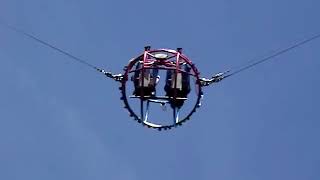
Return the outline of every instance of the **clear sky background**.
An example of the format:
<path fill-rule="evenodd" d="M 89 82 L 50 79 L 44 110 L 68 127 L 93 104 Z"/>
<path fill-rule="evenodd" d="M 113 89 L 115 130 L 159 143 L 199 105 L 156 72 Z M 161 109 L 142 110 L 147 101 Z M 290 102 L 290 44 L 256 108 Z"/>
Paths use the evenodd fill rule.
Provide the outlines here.
<path fill-rule="evenodd" d="M 68 180 L 72 179 L 83 180 L 89 179 L 154 180 L 210 180 L 214 179 L 225 180 L 318 180 L 320 176 L 320 50 L 320 40 L 314 41 L 266 63 L 225 80 L 219 84 L 205 89 L 205 97 L 202 108 L 184 126 L 170 131 L 160 132 L 144 128 L 128 116 L 119 98 L 118 84 L 80 64 L 75 64 L 66 57 L 58 53 L 5 28 L 0 28 L 0 180 Z M 98 66 L 114 72 L 120 72 L 129 59 L 141 53 L 145 44 L 157 48 L 184 48 L 184 53 L 194 61 L 204 77 L 247 62 L 253 58 L 259 58 L 320 32 L 319 17 L 320 0 L 244 0 L 152 1 L 141 0 L 133 1 L 115 1 L 93 0 L 89 1 L 59 0 L 50 1 L 36 0 L 23 1 L 15 0 L 1 0 L 0 5 L 0 19 L 28 32 Z"/>

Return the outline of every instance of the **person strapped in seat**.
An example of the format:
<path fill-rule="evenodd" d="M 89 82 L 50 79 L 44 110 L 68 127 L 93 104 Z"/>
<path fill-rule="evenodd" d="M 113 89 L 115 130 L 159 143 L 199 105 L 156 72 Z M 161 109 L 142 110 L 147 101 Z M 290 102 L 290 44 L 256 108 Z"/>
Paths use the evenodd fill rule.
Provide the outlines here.
<path fill-rule="evenodd" d="M 174 108 L 177 107 L 177 108 L 181 108 L 187 98 L 188 94 L 189 94 L 191 89 L 190 86 L 190 78 L 189 74 L 191 69 L 186 63 L 179 65 L 179 69 L 178 73 L 174 73 L 177 71 L 175 70 L 168 70 L 167 72 L 166 79 L 166 83 L 164 89 L 166 93 L 166 96 L 169 97 L 171 106 Z"/>
<path fill-rule="evenodd" d="M 156 85 L 158 82 L 160 77 L 158 75 L 158 69 L 142 69 L 143 66 L 142 62 L 138 62 L 135 68 L 136 68 L 136 70 L 132 78 L 132 80 L 134 83 L 134 90 L 133 95 L 139 97 L 143 96 L 148 97 L 155 96 L 156 94 Z"/>

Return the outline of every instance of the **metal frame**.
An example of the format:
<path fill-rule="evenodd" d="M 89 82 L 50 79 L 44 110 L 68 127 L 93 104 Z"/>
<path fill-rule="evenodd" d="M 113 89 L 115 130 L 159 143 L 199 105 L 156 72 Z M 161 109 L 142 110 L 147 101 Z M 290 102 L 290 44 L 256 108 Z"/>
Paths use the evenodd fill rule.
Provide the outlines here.
<path fill-rule="evenodd" d="M 196 109 L 200 107 L 203 94 L 202 89 L 200 82 L 199 72 L 195 66 L 186 56 L 182 54 L 180 48 L 176 50 L 166 49 L 159 49 L 151 50 L 150 47 L 145 47 L 144 53 L 133 59 L 129 63 L 124 69 L 124 73 L 119 90 L 121 91 L 121 99 L 124 103 L 124 108 L 128 111 L 130 116 L 134 118 L 137 122 L 149 128 L 160 130 L 167 130 L 176 127 L 180 126 L 190 118 L 196 111 Z M 160 63 L 159 65 L 166 66 L 160 69 L 171 70 L 175 70 L 175 88 L 177 84 L 177 74 L 180 72 L 186 72 L 179 69 L 180 62 L 186 63 L 190 66 L 194 74 L 188 72 L 189 76 L 194 76 L 196 79 L 196 86 L 197 98 L 195 104 L 188 114 L 179 120 L 179 108 L 173 108 L 173 123 L 169 125 L 161 125 L 152 123 L 148 121 L 149 109 L 149 104 L 151 100 L 158 99 L 163 100 L 167 98 L 163 97 L 155 97 L 150 99 L 150 97 L 144 96 L 142 89 L 141 92 L 141 96 L 136 98 L 140 99 L 140 116 L 135 113 L 131 107 L 128 101 L 126 85 L 129 79 L 129 74 L 140 70 L 143 76 L 145 69 L 150 69 L 155 68 L 150 66 L 155 62 Z M 176 57 L 176 61 L 175 65 L 165 61 L 165 60 L 157 60 L 154 56 L 153 58 L 153 53 L 166 53 L 170 55 L 167 60 Z M 143 63 L 142 68 L 135 70 L 131 70 L 140 59 L 143 58 Z M 174 93 L 174 100 L 178 99 L 176 91 Z M 145 112 L 144 102 L 147 101 L 147 107 Z M 144 78 L 142 78 L 142 86 L 144 83 Z M 154 59 L 150 59 L 150 57 Z"/>

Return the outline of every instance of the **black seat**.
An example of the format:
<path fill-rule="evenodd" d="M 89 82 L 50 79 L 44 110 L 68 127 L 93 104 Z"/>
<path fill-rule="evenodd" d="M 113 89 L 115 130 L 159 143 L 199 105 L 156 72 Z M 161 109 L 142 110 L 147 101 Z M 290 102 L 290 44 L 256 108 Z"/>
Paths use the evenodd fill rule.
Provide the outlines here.
<path fill-rule="evenodd" d="M 190 87 L 190 78 L 189 73 L 191 69 L 187 64 L 183 64 L 179 67 L 182 72 L 175 73 L 175 70 L 168 70 L 167 72 L 166 79 L 166 83 L 164 89 L 166 93 L 166 97 L 167 96 L 171 98 L 170 102 L 173 107 L 177 107 L 179 108 L 183 105 L 185 100 L 190 92 L 191 88 Z M 184 98 L 182 99 L 173 99 L 175 98 Z"/>
<path fill-rule="evenodd" d="M 155 96 L 156 92 L 156 85 L 158 73 L 158 69 L 144 69 L 144 71 L 140 70 L 138 70 L 142 68 L 142 63 L 138 62 L 135 68 L 136 68 L 137 72 L 136 70 L 134 74 L 132 81 L 133 79 L 135 89 L 133 93 L 134 96 Z M 143 77 L 142 79 L 142 75 L 143 73 Z"/>

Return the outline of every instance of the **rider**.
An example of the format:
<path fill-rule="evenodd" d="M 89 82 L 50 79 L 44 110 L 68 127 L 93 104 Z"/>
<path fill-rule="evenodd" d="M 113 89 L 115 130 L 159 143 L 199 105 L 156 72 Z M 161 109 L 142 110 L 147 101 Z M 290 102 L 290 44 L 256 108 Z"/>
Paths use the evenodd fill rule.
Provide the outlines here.
<path fill-rule="evenodd" d="M 187 96 L 191 90 L 190 85 L 190 78 L 189 73 L 191 69 L 186 63 L 182 63 L 179 67 L 180 72 L 176 73 L 175 74 L 175 70 L 169 70 L 167 71 L 166 82 L 164 89 L 166 92 L 166 96 L 170 97 L 170 103 L 172 107 L 176 107 L 181 108 L 187 98 Z"/>
<path fill-rule="evenodd" d="M 157 84 L 159 80 L 158 69 L 144 69 L 142 70 L 143 65 L 142 61 L 139 61 L 136 66 L 135 68 L 136 70 L 132 78 L 132 80 L 134 83 L 135 91 L 134 89 L 133 95 L 138 96 L 155 96 L 156 94 L 156 84 Z M 142 77 L 143 75 L 143 79 Z"/>

